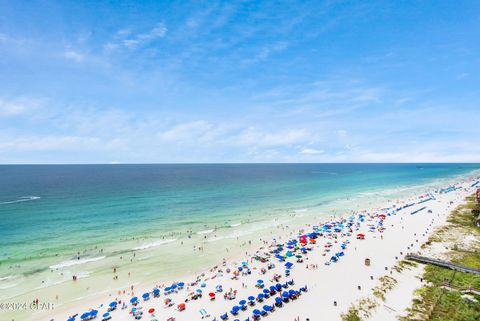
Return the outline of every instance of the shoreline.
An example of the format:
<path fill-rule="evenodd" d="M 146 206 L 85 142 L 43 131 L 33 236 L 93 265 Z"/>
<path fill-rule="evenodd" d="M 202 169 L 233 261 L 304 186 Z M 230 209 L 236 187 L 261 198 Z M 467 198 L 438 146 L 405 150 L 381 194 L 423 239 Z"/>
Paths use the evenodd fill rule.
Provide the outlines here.
<path fill-rule="evenodd" d="M 56 311 L 55 316 L 56 314 L 55 320 L 61 320 L 64 318 L 62 317 L 57 316 L 61 314 L 61 313 L 57 312 Z M 139 284 L 134 286 L 137 287 L 135 288 L 144 286 L 146 290 L 147 288 L 148 284 Z M 287 230 L 284 234 L 285 235 L 292 235 L 293 232 L 291 230 Z M 93 298 L 92 300 L 88 302 L 89 306 L 95 307 L 93 300 L 94 302 Z M 43 317 L 43 315 L 47 315 L 47 313 L 45 313 L 40 316 L 41 315 L 35 316 L 36 320 L 38 320 L 38 316 L 39 317 Z M 251 248 L 255 248 L 256 245 L 253 242 L 250 247 Z M 235 261 L 235 259 L 230 257 L 229 261 Z M 240 255 L 239 254 L 238 259 L 242 257 L 244 255 Z M 198 273 L 192 273 L 191 276 L 193 276 Z M 68 309 L 65 309 L 64 312 L 68 312 Z M 115 321 L 119 318 L 115 317 Z M 152 285 L 150 282 L 150 289 Z M 299 301 L 303 301 L 303 298 L 300 300 Z M 287 308 L 283 311 L 288 310 Z M 295 317 L 292 317 L 292 321 L 293 319 Z M 308 292 L 307 295 L 305 296 L 308 296 Z M 190 316 L 193 317 L 195 316 Z M 121 320 L 123 319 L 118 319 Z"/>

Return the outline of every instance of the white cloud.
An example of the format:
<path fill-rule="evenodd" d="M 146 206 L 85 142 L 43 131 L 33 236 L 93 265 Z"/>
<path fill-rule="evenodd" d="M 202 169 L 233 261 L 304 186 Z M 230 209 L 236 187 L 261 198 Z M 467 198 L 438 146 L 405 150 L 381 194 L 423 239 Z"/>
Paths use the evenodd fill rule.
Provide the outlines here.
<path fill-rule="evenodd" d="M 35 100 L 24 98 L 18 98 L 10 100 L 0 99 L 0 117 L 7 117 L 20 115 L 26 113 L 31 110 L 38 107 L 40 104 L 40 102 Z"/>
<path fill-rule="evenodd" d="M 159 23 L 147 32 L 134 34 L 130 29 L 123 29 L 118 32 L 117 33 L 114 38 L 114 41 L 107 43 L 104 47 L 107 51 L 111 51 L 119 48 L 120 47 L 124 47 L 128 49 L 136 49 L 142 46 L 158 39 L 164 38 L 167 34 L 168 30 L 164 23 Z"/>
<path fill-rule="evenodd" d="M 53 151 L 66 150 L 75 150 L 79 148 L 86 150 L 99 147 L 100 139 L 93 137 L 67 136 L 26 136 L 22 137 L 17 137 L 13 138 L 3 137 L 0 141 L 0 150 L 10 151 L 8 152 L 17 151 L 36 151 L 49 150 Z"/>
<path fill-rule="evenodd" d="M 301 151 L 300 153 L 304 155 L 316 155 L 323 154 L 324 152 L 324 150 L 320 150 L 307 148 L 302 150 Z"/>
<path fill-rule="evenodd" d="M 78 63 L 83 61 L 85 58 L 85 56 L 73 50 L 69 49 L 64 54 L 64 56 L 66 59 L 74 61 Z"/>
<path fill-rule="evenodd" d="M 176 125 L 163 132 L 159 133 L 159 138 L 164 141 L 171 142 L 185 141 L 187 140 L 193 142 L 198 140 L 205 136 L 209 131 L 213 129 L 213 126 L 207 122 L 202 120 L 197 121 L 189 122 Z"/>
<path fill-rule="evenodd" d="M 283 51 L 288 47 L 288 43 L 283 41 L 279 41 L 269 46 L 266 46 L 260 49 L 260 50 L 253 58 L 245 59 L 244 62 L 245 63 L 249 64 L 256 63 L 263 61 L 269 58 L 272 54 L 277 53 Z"/>
<path fill-rule="evenodd" d="M 237 136 L 233 139 L 240 145 L 257 146 L 287 146 L 305 142 L 309 139 L 308 132 L 304 129 L 288 129 L 275 132 L 270 132 L 260 131 L 252 127 L 251 127 L 244 130 Z"/>

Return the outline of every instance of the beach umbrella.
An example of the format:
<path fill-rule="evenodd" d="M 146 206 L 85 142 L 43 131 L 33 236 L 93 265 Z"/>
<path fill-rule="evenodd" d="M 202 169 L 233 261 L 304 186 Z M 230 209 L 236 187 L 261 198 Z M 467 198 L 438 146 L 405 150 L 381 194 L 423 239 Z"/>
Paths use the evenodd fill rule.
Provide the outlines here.
<path fill-rule="evenodd" d="M 282 289 L 282 285 L 278 283 L 275 285 L 276 290 L 278 291 Z"/>
<path fill-rule="evenodd" d="M 275 300 L 276 303 L 282 303 L 282 299 L 280 297 L 276 297 Z"/>
<path fill-rule="evenodd" d="M 227 319 L 228 317 L 228 316 L 226 313 L 222 315 L 219 317 L 223 320 Z"/>
<path fill-rule="evenodd" d="M 82 319 L 86 319 L 90 317 L 90 313 L 88 312 L 86 312 L 82 314 L 80 318 Z"/>
<path fill-rule="evenodd" d="M 239 305 L 243 306 L 247 303 L 246 300 L 240 300 L 239 303 Z"/>
<path fill-rule="evenodd" d="M 267 312 L 272 310 L 272 307 L 268 305 L 265 305 L 263 308 L 263 310 L 267 311 Z"/>
<path fill-rule="evenodd" d="M 180 310 L 184 310 L 186 307 L 185 303 L 181 303 L 178 305 L 178 309 Z"/>
<path fill-rule="evenodd" d="M 256 315 L 260 315 L 261 313 L 261 311 L 257 309 L 255 309 L 254 311 L 253 309 L 253 314 Z"/>
<path fill-rule="evenodd" d="M 258 285 L 259 284 L 263 284 L 265 282 L 262 280 L 257 280 Z"/>
<path fill-rule="evenodd" d="M 66 321 L 75 321 L 75 318 L 71 317 L 73 318 L 70 318 Z"/>
<path fill-rule="evenodd" d="M 264 298 L 264 294 L 260 293 L 259 295 L 258 293 L 257 299 L 263 299 Z"/>
<path fill-rule="evenodd" d="M 240 309 L 241 308 L 237 306 L 233 306 L 232 309 L 233 312 L 237 313 Z"/>
<path fill-rule="evenodd" d="M 94 317 L 98 314 L 98 310 L 91 310 L 90 313 L 91 316 Z"/>
<path fill-rule="evenodd" d="M 110 313 L 106 312 L 108 313 L 104 313 L 102 317 L 105 318 L 109 317 L 110 315 Z"/>
<path fill-rule="evenodd" d="M 172 290 L 176 289 L 177 287 L 177 285 L 176 284 L 172 284 L 170 288 Z"/>
<path fill-rule="evenodd" d="M 271 292 L 267 289 L 263 289 L 263 293 L 265 294 L 269 294 Z"/>
<path fill-rule="evenodd" d="M 296 294 L 296 291 L 294 290 L 289 290 L 289 295 L 292 296 Z"/>
<path fill-rule="evenodd" d="M 275 292 L 276 290 L 275 286 L 271 285 L 273 286 L 270 286 L 269 288 L 271 292 Z"/>
<path fill-rule="evenodd" d="M 180 287 L 182 287 L 186 284 L 183 282 L 179 282 L 178 285 Z"/>
<path fill-rule="evenodd" d="M 211 292 L 210 291 L 209 296 L 210 298 L 214 298 L 215 297 L 215 293 Z"/>
<path fill-rule="evenodd" d="M 153 290 L 153 294 L 155 295 L 159 295 L 160 294 L 160 290 L 158 288 L 154 288 Z"/>
<path fill-rule="evenodd" d="M 168 292 L 172 289 L 170 287 L 166 287 L 164 290 L 164 292 Z"/>
<path fill-rule="evenodd" d="M 293 263 L 289 262 L 287 262 L 286 264 L 285 262 L 285 267 L 289 269 L 293 266 Z"/>
<path fill-rule="evenodd" d="M 154 308 L 150 308 L 148 311 L 149 314 L 153 314 L 155 311 L 155 309 Z"/>
<path fill-rule="evenodd" d="M 112 301 L 109 305 L 111 308 L 112 306 L 112 308 L 117 306 L 117 302 L 116 301 Z"/>
<path fill-rule="evenodd" d="M 168 298 L 164 300 L 165 305 L 168 305 L 172 300 L 169 298 Z"/>
<path fill-rule="evenodd" d="M 248 299 L 250 301 L 254 301 L 255 299 L 255 297 L 253 296 L 249 296 Z"/>
<path fill-rule="evenodd" d="M 202 293 L 202 290 L 201 289 L 197 289 L 196 292 L 198 293 Z"/>
<path fill-rule="evenodd" d="M 289 295 L 288 291 L 284 291 L 282 294 L 282 297 L 287 298 L 289 297 Z"/>
<path fill-rule="evenodd" d="M 149 293 L 144 293 L 142 296 L 143 299 L 147 299 L 149 297 Z"/>

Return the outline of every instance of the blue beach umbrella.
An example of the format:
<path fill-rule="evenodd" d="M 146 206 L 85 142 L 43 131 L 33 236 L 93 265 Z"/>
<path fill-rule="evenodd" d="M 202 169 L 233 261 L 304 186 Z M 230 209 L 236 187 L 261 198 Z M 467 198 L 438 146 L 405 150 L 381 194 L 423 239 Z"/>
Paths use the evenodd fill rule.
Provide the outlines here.
<path fill-rule="evenodd" d="M 232 312 L 237 313 L 240 309 L 241 308 L 237 306 L 233 306 L 232 308 Z"/>
<path fill-rule="evenodd" d="M 110 313 L 106 312 L 108 313 L 104 313 L 103 316 L 103 318 L 106 318 L 110 316 Z"/>
<path fill-rule="evenodd" d="M 260 315 L 261 313 L 261 311 L 257 309 L 255 309 L 254 311 L 253 309 L 253 314 L 256 315 Z"/>
<path fill-rule="evenodd" d="M 275 286 L 271 286 L 269 287 L 270 291 L 274 291 L 272 292 L 276 291 L 276 290 Z"/>
<path fill-rule="evenodd" d="M 272 310 L 272 307 L 268 305 L 265 305 L 263 308 L 263 310 L 267 311 L 267 312 Z"/>
<path fill-rule="evenodd" d="M 276 297 L 275 300 L 276 303 L 282 303 L 282 299 L 280 297 Z"/>
<path fill-rule="evenodd" d="M 91 316 L 94 317 L 98 314 L 98 310 L 94 310 L 90 311 Z"/>
<path fill-rule="evenodd" d="M 149 293 L 144 293 L 142 296 L 143 299 L 145 299 L 149 297 Z"/>
<path fill-rule="evenodd" d="M 138 300 L 138 298 L 136 297 L 132 297 L 130 300 L 131 303 L 137 302 Z"/>
<path fill-rule="evenodd" d="M 276 290 L 279 291 L 282 289 L 282 285 L 278 283 L 275 285 Z"/>
<path fill-rule="evenodd" d="M 296 291 L 292 290 L 289 290 L 289 295 L 292 296 L 296 294 Z"/>
<path fill-rule="evenodd" d="M 265 294 L 269 294 L 271 292 L 267 289 L 263 289 L 263 293 Z"/>
<path fill-rule="evenodd" d="M 178 285 L 180 287 L 182 287 L 186 284 L 183 282 L 179 282 Z"/>
<path fill-rule="evenodd" d="M 284 298 L 288 298 L 289 297 L 289 293 L 286 291 L 285 290 L 282 294 L 282 295 Z"/>
<path fill-rule="evenodd" d="M 240 300 L 239 303 L 239 305 L 243 306 L 247 303 L 246 300 Z"/>
<path fill-rule="evenodd" d="M 293 266 L 293 263 L 289 262 L 287 262 L 286 264 L 285 262 L 285 267 L 289 269 Z"/>
<path fill-rule="evenodd" d="M 158 288 L 154 288 L 156 289 L 153 289 L 153 294 L 155 295 L 159 295 L 160 294 L 160 290 Z"/>
<path fill-rule="evenodd" d="M 197 289 L 196 292 L 198 293 L 202 293 L 202 290 L 201 289 Z"/>
<path fill-rule="evenodd" d="M 90 313 L 88 312 L 86 312 L 82 314 L 80 318 L 82 319 L 86 319 L 90 317 Z"/>
<path fill-rule="evenodd" d="M 264 294 L 263 293 L 259 293 L 261 294 L 258 294 L 257 299 L 263 299 L 264 298 Z"/>
<path fill-rule="evenodd" d="M 259 284 L 263 284 L 265 282 L 262 280 L 257 280 L 258 285 Z"/>
<path fill-rule="evenodd" d="M 71 317 L 73 318 L 70 318 L 66 321 L 75 321 L 75 318 Z"/>
<path fill-rule="evenodd" d="M 248 299 L 250 301 L 254 301 L 255 299 L 255 297 L 253 296 L 249 296 Z"/>
<path fill-rule="evenodd" d="M 112 308 L 117 306 L 117 302 L 116 301 L 112 301 L 109 305 L 111 308 L 112 306 Z"/>

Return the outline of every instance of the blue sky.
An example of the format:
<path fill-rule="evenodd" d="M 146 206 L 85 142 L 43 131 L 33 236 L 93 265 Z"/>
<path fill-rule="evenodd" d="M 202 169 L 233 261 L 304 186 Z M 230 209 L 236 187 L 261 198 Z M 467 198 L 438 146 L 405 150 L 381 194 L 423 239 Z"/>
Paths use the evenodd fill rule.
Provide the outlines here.
<path fill-rule="evenodd" d="M 455 161 L 480 162 L 480 1 L 433 1 L 191 1 L 98 2 L 94 1 L 0 1 L 0 163 L 283 162 L 446 162 Z"/>

